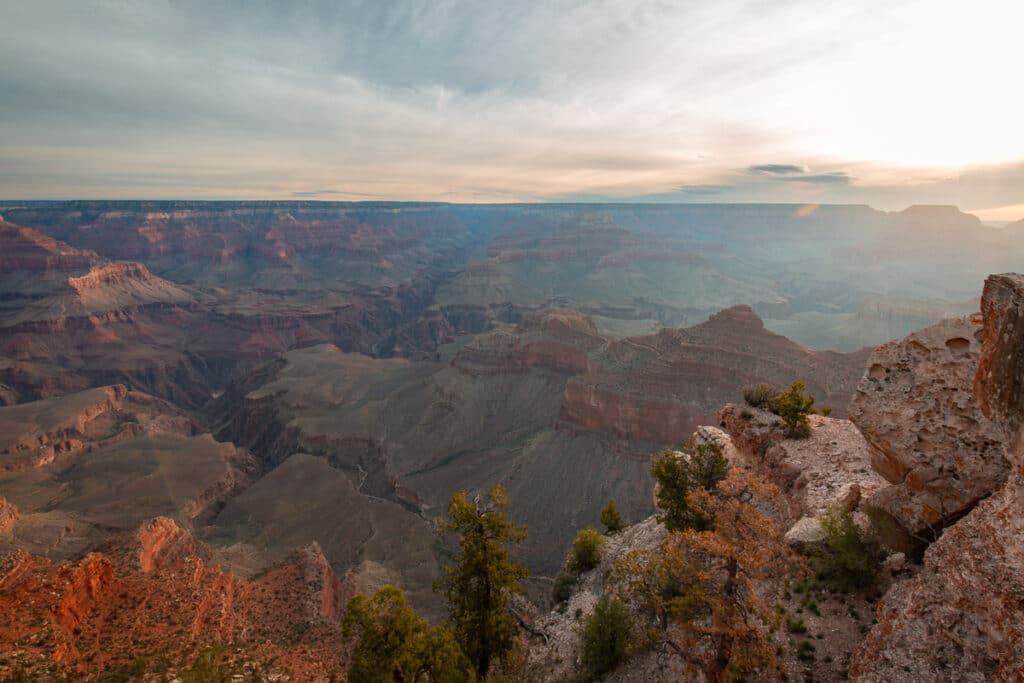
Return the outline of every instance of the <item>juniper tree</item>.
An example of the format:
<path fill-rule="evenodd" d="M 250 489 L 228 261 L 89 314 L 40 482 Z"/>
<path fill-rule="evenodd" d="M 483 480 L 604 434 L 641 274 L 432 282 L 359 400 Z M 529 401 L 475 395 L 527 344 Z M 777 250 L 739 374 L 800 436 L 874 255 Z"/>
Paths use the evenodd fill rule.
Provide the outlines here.
<path fill-rule="evenodd" d="M 707 527 L 708 521 L 690 509 L 688 498 L 689 493 L 696 489 L 713 491 L 718 483 L 728 475 L 730 465 L 718 445 L 713 443 L 695 445 L 691 443 L 682 445 L 682 455 L 667 450 L 658 455 L 652 463 L 652 475 L 658 484 L 657 501 L 661 512 L 659 518 L 670 531 L 692 528 L 702 529 Z"/>

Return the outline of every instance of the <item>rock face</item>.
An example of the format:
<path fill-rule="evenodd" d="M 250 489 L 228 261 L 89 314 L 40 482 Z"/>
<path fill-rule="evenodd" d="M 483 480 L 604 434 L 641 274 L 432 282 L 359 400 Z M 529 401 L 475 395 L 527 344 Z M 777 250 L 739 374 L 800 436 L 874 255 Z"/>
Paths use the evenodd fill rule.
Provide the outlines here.
<path fill-rule="evenodd" d="M 872 682 L 909 681 L 1018 681 L 1024 679 L 1024 530 L 1024 477 L 1016 467 L 1001 487 L 943 533 L 926 551 L 923 570 L 914 578 L 895 585 L 879 606 L 878 622 L 851 661 L 850 672 L 852 679 Z M 1007 445 L 1019 443 L 1019 379 L 1024 371 L 1024 340 L 1020 327 L 1020 313 L 1024 306 L 1024 277 L 1002 275 L 989 278 L 982 303 L 984 337 L 974 385 L 979 403 L 1004 430 Z M 1020 463 L 1019 446 L 1006 454 L 1016 466 Z M 915 423 L 906 421 L 903 427 L 912 432 Z"/>
<path fill-rule="evenodd" d="M 876 349 L 851 404 L 850 417 L 871 445 L 873 467 L 893 485 L 876 494 L 871 501 L 888 512 L 912 534 L 933 537 L 945 526 L 970 510 L 979 500 L 996 490 L 1006 477 L 1009 468 L 1003 454 L 1002 435 L 998 427 L 983 414 L 971 388 L 983 349 L 981 321 L 976 318 L 961 318 L 943 322 Z M 994 338 L 986 321 L 985 345 Z"/>
<path fill-rule="evenodd" d="M 57 664 L 61 671 L 87 676 L 140 658 L 166 654 L 180 661 L 209 644 L 233 645 L 240 658 L 265 662 L 273 659 L 277 668 L 289 671 L 295 680 L 325 680 L 342 672 L 344 647 L 339 621 L 352 592 L 350 584 L 337 578 L 317 545 L 303 547 L 249 582 L 226 573 L 208 562 L 209 550 L 167 518 L 145 522 L 139 531 L 108 544 L 103 553 L 93 552 L 81 560 L 57 564 L 20 552 L 0 561 L 0 609 L 6 617 L 0 625 L 0 655 L 6 664 L 16 661 L 27 663 L 29 676 L 40 676 Z"/>
<path fill-rule="evenodd" d="M 982 301 L 985 345 L 981 355 L 974 385 L 976 395 L 983 412 L 997 421 L 1004 430 L 1008 455 L 1019 465 L 1024 447 L 1024 364 L 1021 360 L 1024 344 L 1024 276 L 1016 273 L 990 276 L 986 281 Z"/>
<path fill-rule="evenodd" d="M 1024 621 L 1020 618 L 1024 612 L 1024 488 L 1017 474 L 1004 487 L 951 527 L 927 550 L 923 569 L 916 577 L 895 585 L 879 605 L 876 624 L 851 662 L 851 679 L 875 683 L 930 681 L 955 682 L 1019 681 L 1024 675 Z"/>

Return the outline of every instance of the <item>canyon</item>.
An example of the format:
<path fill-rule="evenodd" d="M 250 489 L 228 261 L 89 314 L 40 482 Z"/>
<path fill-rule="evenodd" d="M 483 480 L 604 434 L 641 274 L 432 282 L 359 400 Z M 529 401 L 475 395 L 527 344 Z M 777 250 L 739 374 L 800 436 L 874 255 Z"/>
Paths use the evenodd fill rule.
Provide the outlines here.
<path fill-rule="evenodd" d="M 326 680 L 345 671 L 340 619 L 349 596 L 397 583 L 422 614 L 438 620 L 444 609 L 432 587 L 450 550 L 432 529 L 452 493 L 503 484 L 511 499 L 510 515 L 530 530 L 515 556 L 531 570 L 525 594 L 543 607 L 577 528 L 593 525 L 613 497 L 640 545 L 655 543 L 649 456 L 691 437 L 722 439 L 751 467 L 768 473 L 787 495 L 786 525 L 814 535 L 813 522 L 835 500 L 882 509 L 908 535 L 922 569 L 893 585 L 849 671 L 868 680 L 901 680 L 902 657 L 915 660 L 915 676 L 939 670 L 914 624 L 952 593 L 992 582 L 1000 590 L 981 606 L 968 595 L 959 609 L 989 629 L 1019 588 L 1011 573 L 989 574 L 969 558 L 1000 552 L 1016 567 L 1021 395 L 1021 282 L 1010 275 L 988 278 L 978 314 L 978 286 L 990 272 L 1019 269 L 1024 244 L 951 207 L 915 207 L 892 214 L 855 206 L 723 205 L 471 205 L 303 202 L 0 202 L 0 608 L 14 617 L 0 632 L 0 672 L 95 674 L 221 643 L 240 661 L 289 671 L 298 680 Z M 744 386 L 764 382 L 780 388 L 801 379 L 832 417 L 813 416 L 813 438 L 801 443 L 780 438 L 776 416 L 736 406 Z M 1009 681 L 1019 633 L 1007 626 L 994 659 L 976 665 Z"/>

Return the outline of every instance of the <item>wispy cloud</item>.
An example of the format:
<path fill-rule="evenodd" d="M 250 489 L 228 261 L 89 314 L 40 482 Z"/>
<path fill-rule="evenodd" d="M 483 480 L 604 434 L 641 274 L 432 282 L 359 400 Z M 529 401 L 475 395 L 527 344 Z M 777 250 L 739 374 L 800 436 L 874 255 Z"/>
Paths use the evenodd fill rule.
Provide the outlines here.
<path fill-rule="evenodd" d="M 794 182 L 814 184 L 830 184 L 849 185 L 852 179 L 846 172 L 834 172 L 815 174 L 785 175 L 774 179 L 785 182 Z"/>
<path fill-rule="evenodd" d="M 794 174 L 801 174 L 806 172 L 806 168 L 802 166 L 787 164 L 762 164 L 748 167 L 748 172 L 755 174 L 777 175 Z"/>

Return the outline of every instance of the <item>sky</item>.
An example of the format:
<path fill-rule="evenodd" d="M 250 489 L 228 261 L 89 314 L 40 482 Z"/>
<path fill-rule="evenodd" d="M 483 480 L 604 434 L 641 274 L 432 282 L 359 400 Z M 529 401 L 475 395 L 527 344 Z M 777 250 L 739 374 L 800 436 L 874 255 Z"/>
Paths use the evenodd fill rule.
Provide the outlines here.
<path fill-rule="evenodd" d="M 126 198 L 408 200 L 480 202 L 603 201 L 864 203 L 895 210 L 916 203 L 954 204 L 992 220 L 1024 219 L 1024 41 L 1024 4 L 1018 0 L 868 0 L 841 2 L 790 0 L 587 0 L 263 2 L 0 1 L 0 198 Z"/>

